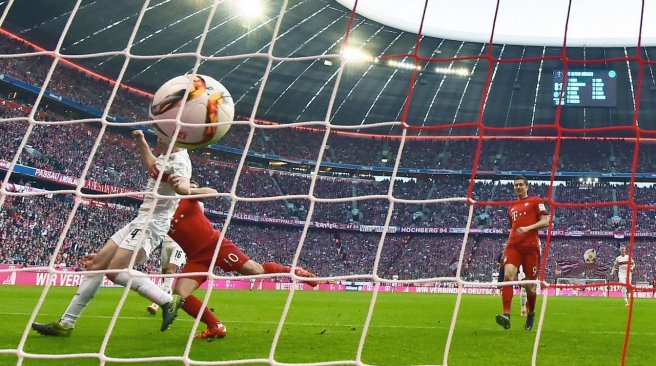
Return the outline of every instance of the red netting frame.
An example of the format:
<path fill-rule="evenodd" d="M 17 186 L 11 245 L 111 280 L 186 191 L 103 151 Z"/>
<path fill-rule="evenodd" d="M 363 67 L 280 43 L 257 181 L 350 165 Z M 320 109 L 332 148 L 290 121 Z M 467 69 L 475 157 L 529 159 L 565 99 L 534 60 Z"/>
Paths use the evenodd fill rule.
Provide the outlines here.
<path fill-rule="evenodd" d="M 557 207 L 575 208 L 612 206 L 617 205 L 627 206 L 632 209 L 631 232 L 628 249 L 629 265 L 633 262 L 633 255 L 637 218 L 637 210 L 655 210 L 655 206 L 635 204 L 634 196 L 637 166 L 641 133 L 646 133 L 638 125 L 639 110 L 645 64 L 656 64 L 656 61 L 647 61 L 640 55 L 644 14 L 644 0 L 641 3 L 640 20 L 636 55 L 619 58 L 611 58 L 588 61 L 567 58 L 567 38 L 572 4 L 572 0 L 568 1 L 566 21 L 560 56 L 525 57 L 510 59 L 501 59 L 493 57 L 492 53 L 494 42 L 495 29 L 499 12 L 500 0 L 496 1 L 493 23 L 485 55 L 446 58 L 424 57 L 419 55 L 424 23 L 429 0 L 425 0 L 423 8 L 421 21 L 412 53 L 382 55 L 380 60 L 404 57 L 410 57 L 416 62 L 437 62 L 479 59 L 484 59 L 488 61 L 487 71 L 476 122 L 463 122 L 438 126 L 415 126 L 407 123 L 408 116 L 414 88 L 416 84 L 418 70 L 413 68 L 401 117 L 402 127 L 409 130 L 434 130 L 473 127 L 478 128 L 477 142 L 467 194 L 470 204 L 478 206 L 497 206 L 508 205 L 511 201 L 474 201 L 472 195 L 484 138 L 486 131 L 497 131 L 506 132 L 539 129 L 554 129 L 556 133 L 556 141 L 549 186 L 546 200 L 550 207 L 550 216 L 553 217 Z M 563 62 L 563 87 L 558 98 L 562 100 L 567 83 L 567 71 L 570 64 L 592 64 L 619 61 L 638 62 L 638 78 L 635 96 L 635 104 L 631 126 L 617 126 L 586 128 L 569 128 L 561 126 L 562 103 L 558 103 L 553 124 L 546 124 L 516 127 L 493 127 L 484 125 L 483 117 L 495 63 L 515 63 L 546 60 L 559 60 Z M 560 203 L 553 200 L 553 187 L 558 165 L 558 161 L 563 133 L 604 132 L 609 131 L 630 131 L 634 133 L 635 146 L 633 156 L 629 189 L 627 201 L 617 201 L 590 203 Z M 571 285 L 551 284 L 545 281 L 546 266 L 552 237 L 553 220 L 550 220 L 543 255 L 539 277 L 542 288 L 582 288 L 608 286 L 591 284 L 581 285 Z M 635 286 L 631 284 L 622 284 L 617 281 L 608 284 L 625 286 L 630 293 L 629 309 L 620 364 L 625 365 L 633 312 Z M 344 44 L 346 44 L 359 0 L 355 0 L 349 21 Z M 502 135 L 494 138 L 504 138 Z"/>

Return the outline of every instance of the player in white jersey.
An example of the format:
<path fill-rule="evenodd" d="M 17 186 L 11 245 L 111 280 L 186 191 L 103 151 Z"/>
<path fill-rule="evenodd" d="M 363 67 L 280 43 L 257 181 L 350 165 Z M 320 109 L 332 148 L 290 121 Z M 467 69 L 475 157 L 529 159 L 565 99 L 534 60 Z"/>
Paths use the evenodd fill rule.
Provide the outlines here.
<path fill-rule="evenodd" d="M 618 274 L 618 279 L 620 283 L 625 284 L 631 284 L 631 273 L 635 267 L 635 261 L 632 260 L 631 266 L 629 271 L 629 257 L 626 251 L 626 246 L 621 244 L 620 248 L 620 255 L 616 258 L 611 271 L 611 277 L 617 270 Z M 625 306 L 629 306 L 627 288 L 624 286 L 622 286 L 622 292 Z"/>
<path fill-rule="evenodd" d="M 186 263 L 186 256 L 184 252 L 176 242 L 167 235 L 162 239 L 160 259 L 161 267 L 161 274 L 174 274 Z M 160 286 L 161 289 L 170 294 L 172 292 L 174 277 L 164 277 Z M 146 308 L 146 309 L 150 314 L 155 315 L 159 306 L 157 303 L 153 303 Z"/>
<path fill-rule="evenodd" d="M 118 231 L 110 238 L 99 252 L 84 256 L 81 261 L 89 270 L 118 270 L 128 268 L 135 250 L 137 262 L 147 258 L 169 230 L 170 222 L 179 200 L 163 198 L 156 199 L 152 193 L 146 193 L 136 218 Z M 165 153 L 156 158 L 147 143 L 142 131 L 136 130 L 132 134 L 135 139 L 140 158 L 149 175 L 145 192 L 153 192 L 157 178 L 162 170 L 163 176 L 157 191 L 158 195 L 165 196 L 188 195 L 190 190 L 191 163 L 186 149 L 174 147 L 169 157 Z M 100 286 L 105 275 L 116 284 L 126 286 L 130 278 L 127 272 L 113 272 L 105 274 L 101 272 L 85 275 L 67 309 L 59 321 L 48 323 L 33 323 L 31 327 L 42 335 L 69 336 L 83 310 L 94 296 Z M 173 303 L 179 299 L 165 292 L 145 276 L 132 276 L 131 288 L 141 295 L 158 304 L 165 310 L 173 307 Z M 163 324 L 171 322 L 174 317 L 174 312 L 163 311 Z M 168 184 L 169 176 L 180 176 L 180 182 L 174 186 Z M 168 147 L 168 143 L 158 139 L 158 147 L 165 152 Z M 148 215 L 153 208 L 152 216 Z"/>

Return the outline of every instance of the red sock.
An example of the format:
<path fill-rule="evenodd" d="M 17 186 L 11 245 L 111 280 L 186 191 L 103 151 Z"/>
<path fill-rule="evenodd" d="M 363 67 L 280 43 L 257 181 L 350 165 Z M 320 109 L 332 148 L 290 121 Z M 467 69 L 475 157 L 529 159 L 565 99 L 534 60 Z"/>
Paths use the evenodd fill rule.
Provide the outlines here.
<path fill-rule="evenodd" d="M 275 262 L 267 262 L 262 264 L 262 266 L 264 269 L 265 273 L 289 273 L 291 272 L 291 268 L 280 264 Z"/>
<path fill-rule="evenodd" d="M 526 305 L 528 313 L 533 313 L 535 308 L 536 301 L 537 295 L 536 293 L 530 294 L 527 293 L 527 301 Z"/>
<path fill-rule="evenodd" d="M 503 309 L 504 313 L 509 314 L 511 309 L 511 305 L 513 296 L 513 286 L 503 286 L 502 289 L 502 295 Z"/>
<path fill-rule="evenodd" d="M 185 298 L 182 308 L 186 313 L 195 318 L 198 316 L 202 303 L 199 299 L 192 295 L 188 296 L 190 297 Z M 207 306 L 206 306 L 201 317 L 201 321 L 206 324 L 208 328 L 214 328 L 218 327 L 219 321 L 217 317 L 211 312 Z"/>

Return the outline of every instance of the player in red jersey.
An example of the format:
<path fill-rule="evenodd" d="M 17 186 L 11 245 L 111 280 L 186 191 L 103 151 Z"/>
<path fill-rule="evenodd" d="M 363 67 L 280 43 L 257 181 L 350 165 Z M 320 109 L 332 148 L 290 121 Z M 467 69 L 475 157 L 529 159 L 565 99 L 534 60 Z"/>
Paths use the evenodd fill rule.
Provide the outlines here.
<path fill-rule="evenodd" d="M 213 228 L 211 223 L 205 215 L 198 199 L 182 199 L 173 217 L 168 235 L 180 245 L 187 255 L 187 262 L 181 273 L 206 272 L 210 271 L 212 260 L 220 235 L 220 231 Z M 221 244 L 215 266 L 226 272 L 238 272 L 244 275 L 253 275 L 271 273 L 290 273 L 292 268 L 273 262 L 268 262 L 260 264 L 252 260 L 245 254 L 229 239 L 224 238 Z M 208 278 L 204 275 L 191 275 L 187 277 L 179 277 L 173 291 L 175 304 L 171 319 L 176 318 L 178 309 L 181 308 L 192 317 L 198 317 L 203 302 L 191 294 Z M 201 321 L 207 325 L 207 329 L 195 336 L 196 339 L 208 339 L 221 338 L 226 335 L 226 328 L 207 307 L 202 312 Z M 211 188 L 198 188 L 197 183 L 191 181 L 191 195 L 214 194 L 218 192 Z M 311 273 L 297 266 L 295 275 L 302 277 L 316 277 Z M 174 188 L 178 181 L 178 177 L 172 177 L 172 184 Z M 314 287 L 318 284 L 313 281 L 306 281 L 309 285 Z"/>
<path fill-rule="evenodd" d="M 528 180 L 522 176 L 515 176 L 514 181 L 514 189 L 517 201 L 509 207 L 508 215 L 511 226 L 510 233 L 505 251 L 504 281 L 518 281 L 518 267 L 523 266 L 526 280 L 536 280 L 541 252 L 538 230 L 547 227 L 549 223 L 549 216 L 543 199 L 528 196 Z M 513 294 L 513 286 L 502 286 L 503 314 L 496 315 L 496 322 L 506 329 L 510 329 L 510 313 Z M 534 312 L 536 300 L 536 284 L 528 284 L 522 286 L 526 288 L 527 296 L 527 308 L 528 312 L 524 330 L 531 330 L 534 322 Z"/>

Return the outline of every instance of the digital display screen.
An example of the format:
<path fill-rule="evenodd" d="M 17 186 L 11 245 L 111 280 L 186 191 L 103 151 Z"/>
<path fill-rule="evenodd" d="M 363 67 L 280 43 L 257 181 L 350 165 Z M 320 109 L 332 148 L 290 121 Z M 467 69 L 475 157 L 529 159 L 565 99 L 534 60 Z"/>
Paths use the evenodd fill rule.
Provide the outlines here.
<path fill-rule="evenodd" d="M 553 73 L 553 86 L 554 84 L 553 97 L 554 105 L 559 105 L 577 107 L 615 107 L 617 100 L 617 73 L 613 70 L 567 70 L 566 90 L 563 90 L 564 70 L 555 70 Z"/>

